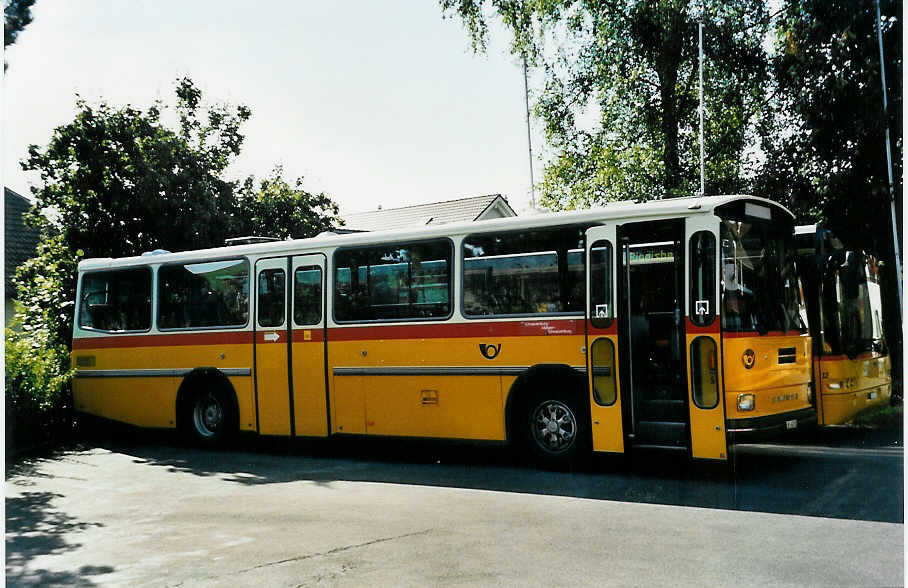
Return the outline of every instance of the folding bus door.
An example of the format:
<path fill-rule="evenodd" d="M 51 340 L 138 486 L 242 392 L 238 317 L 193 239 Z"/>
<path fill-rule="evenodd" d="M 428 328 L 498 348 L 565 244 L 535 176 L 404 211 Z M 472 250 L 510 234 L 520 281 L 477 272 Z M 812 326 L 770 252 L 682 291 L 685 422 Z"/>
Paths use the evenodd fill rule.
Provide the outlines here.
<path fill-rule="evenodd" d="M 293 435 L 293 399 L 290 393 L 288 362 L 289 346 L 289 324 L 287 318 L 288 301 L 287 282 L 288 257 L 259 259 L 255 265 L 256 284 L 255 293 L 255 371 L 256 401 L 259 433 L 265 435 Z"/>
<path fill-rule="evenodd" d="M 589 383 L 593 449 L 597 451 L 620 452 L 624 450 L 624 438 L 618 368 L 617 323 L 615 309 L 615 249 L 616 229 L 614 225 L 588 228 L 586 235 L 587 275 L 586 279 L 587 304 L 586 339 L 587 371 Z"/>
<path fill-rule="evenodd" d="M 687 271 L 686 280 L 688 296 L 686 328 L 686 343 L 688 364 L 689 402 L 691 437 L 691 453 L 694 458 L 727 459 L 724 394 L 722 389 L 720 323 L 718 301 L 719 293 L 718 264 L 718 219 L 711 216 L 687 218 L 685 229 Z"/>
<path fill-rule="evenodd" d="M 292 257 L 290 281 L 292 304 L 292 341 L 290 357 L 293 397 L 295 434 L 307 436 L 327 436 L 329 428 L 326 388 L 326 334 L 325 311 L 326 307 L 325 270 L 326 257 L 321 254 Z"/>

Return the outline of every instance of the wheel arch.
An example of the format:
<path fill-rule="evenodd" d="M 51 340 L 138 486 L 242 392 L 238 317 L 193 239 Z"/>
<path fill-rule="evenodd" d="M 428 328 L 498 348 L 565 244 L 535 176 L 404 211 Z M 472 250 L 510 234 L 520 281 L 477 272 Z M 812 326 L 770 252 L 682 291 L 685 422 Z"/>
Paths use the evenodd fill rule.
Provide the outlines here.
<path fill-rule="evenodd" d="M 224 392 L 231 403 L 232 413 L 238 421 L 239 409 L 236 391 L 226 374 L 214 367 L 197 367 L 184 376 L 178 388 L 175 407 L 176 415 L 176 425 L 178 430 L 185 431 L 188 425 L 186 408 L 195 396 L 202 391 L 204 385 L 212 385 Z"/>
<path fill-rule="evenodd" d="M 584 418 L 591 423 L 589 407 L 589 401 L 587 397 L 587 380 L 584 373 L 566 364 L 537 364 L 530 367 L 516 378 L 508 391 L 505 407 L 505 425 L 506 441 L 512 442 L 514 417 L 522 402 L 528 401 L 534 392 L 548 386 L 553 386 L 561 390 L 558 394 L 572 397 L 581 409 L 582 413 L 578 418 Z"/>

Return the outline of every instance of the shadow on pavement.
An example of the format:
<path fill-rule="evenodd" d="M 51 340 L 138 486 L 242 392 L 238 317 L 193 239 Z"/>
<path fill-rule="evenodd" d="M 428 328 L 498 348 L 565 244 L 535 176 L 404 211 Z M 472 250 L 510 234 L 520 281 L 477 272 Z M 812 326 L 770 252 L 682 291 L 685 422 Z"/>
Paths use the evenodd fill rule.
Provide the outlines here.
<path fill-rule="evenodd" d="M 705 464 L 656 452 L 636 452 L 626 456 L 594 455 L 588 462 L 570 472 L 541 471 L 520 466 L 509 449 L 504 446 L 412 440 L 365 439 L 296 440 L 249 437 L 238 442 L 239 451 L 210 452 L 181 446 L 171 434 L 149 431 L 122 430 L 95 440 L 95 445 L 134 457 L 136 462 L 178 473 L 218 477 L 228 482 L 248 485 L 308 481 L 324 485 L 337 481 L 390 483 L 565 496 L 582 498 L 903 523 L 903 471 L 901 431 L 851 430 L 842 429 L 820 429 L 781 443 L 738 446 L 730 464 Z"/>
<path fill-rule="evenodd" d="M 19 496 L 6 499 L 6 583 L 10 586 L 42 586 L 53 585 L 92 586 L 96 584 L 89 578 L 113 572 L 114 567 L 85 565 L 75 572 L 57 572 L 41 569 L 31 569 L 30 565 L 33 559 L 39 556 L 56 555 L 77 549 L 81 545 L 66 542 L 64 536 L 70 533 L 82 531 L 102 525 L 82 522 L 55 509 L 52 503 L 63 495 L 47 492 L 26 492 Z M 27 476 L 32 469 L 30 461 L 15 465 L 7 475 Z"/>

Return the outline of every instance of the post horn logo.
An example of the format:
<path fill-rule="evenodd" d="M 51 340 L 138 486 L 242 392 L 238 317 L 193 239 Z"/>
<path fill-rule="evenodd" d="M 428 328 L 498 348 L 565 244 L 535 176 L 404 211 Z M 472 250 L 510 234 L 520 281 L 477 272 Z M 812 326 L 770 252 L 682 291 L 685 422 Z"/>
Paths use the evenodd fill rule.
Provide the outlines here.
<path fill-rule="evenodd" d="M 495 359 L 498 355 L 500 351 L 501 347 L 500 343 L 496 345 L 490 344 L 480 343 L 479 348 L 481 353 L 485 358 L 490 360 Z"/>
<path fill-rule="evenodd" d="M 746 369 L 750 369 L 754 366 L 755 362 L 755 354 L 753 350 L 747 348 L 742 355 L 742 361 Z"/>

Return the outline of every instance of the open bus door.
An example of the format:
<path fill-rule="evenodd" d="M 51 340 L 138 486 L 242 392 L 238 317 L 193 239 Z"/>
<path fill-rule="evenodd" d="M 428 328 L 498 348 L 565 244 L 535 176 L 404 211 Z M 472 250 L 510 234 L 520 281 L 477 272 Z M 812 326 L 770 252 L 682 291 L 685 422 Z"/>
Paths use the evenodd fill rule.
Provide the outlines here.
<path fill-rule="evenodd" d="M 594 227 L 587 231 L 587 329 L 588 369 L 594 450 L 619 452 L 632 445 L 686 450 L 695 458 L 726 459 L 725 410 L 721 389 L 720 354 L 721 345 L 717 302 L 718 298 L 717 222 L 706 218 L 654 223 L 634 223 Z"/>
<path fill-rule="evenodd" d="M 616 229 L 615 225 L 591 227 L 586 233 L 587 276 L 586 280 L 587 302 L 586 340 L 588 377 L 592 426 L 593 451 L 624 452 L 624 439 L 618 369 L 617 334 L 617 322 L 615 316 L 615 251 Z"/>
<path fill-rule="evenodd" d="M 713 217 L 693 217 L 687 219 L 685 225 L 685 241 L 687 245 L 687 274 L 686 279 L 688 296 L 686 330 L 686 346 L 688 359 L 689 409 L 691 436 L 691 452 L 693 457 L 709 459 L 727 459 L 726 416 L 722 372 L 719 300 L 718 221 Z"/>

